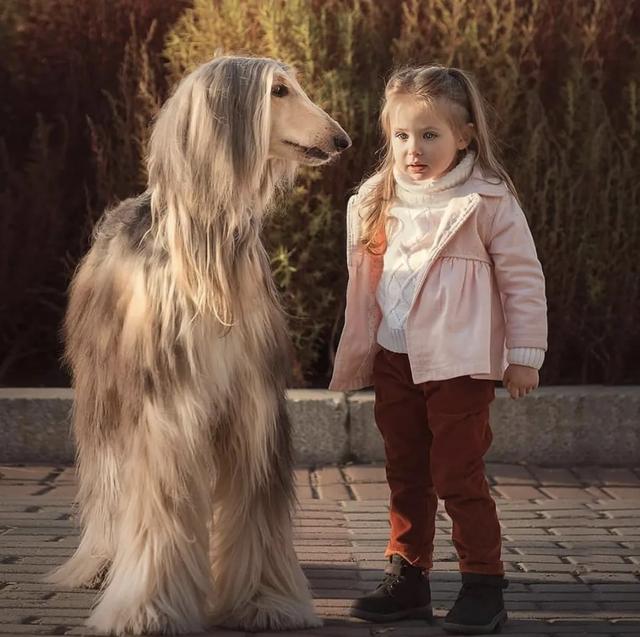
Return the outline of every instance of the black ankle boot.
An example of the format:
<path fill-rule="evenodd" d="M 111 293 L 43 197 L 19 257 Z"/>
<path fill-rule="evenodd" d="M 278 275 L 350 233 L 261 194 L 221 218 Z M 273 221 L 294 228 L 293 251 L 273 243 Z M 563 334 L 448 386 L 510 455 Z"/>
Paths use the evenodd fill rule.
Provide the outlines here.
<path fill-rule="evenodd" d="M 372 592 L 354 601 L 350 612 L 352 616 L 374 622 L 384 622 L 412 618 L 432 620 L 431 596 L 428 575 L 419 567 L 413 566 L 399 555 L 393 555 L 385 571 L 385 576 L 381 584 Z"/>
<path fill-rule="evenodd" d="M 502 590 L 507 588 L 508 582 L 502 575 L 487 575 L 472 573 L 462 573 L 462 587 L 454 605 L 445 618 L 443 628 L 448 632 L 459 634 L 488 634 L 502 626 L 507 620 L 507 613 L 504 606 Z"/>

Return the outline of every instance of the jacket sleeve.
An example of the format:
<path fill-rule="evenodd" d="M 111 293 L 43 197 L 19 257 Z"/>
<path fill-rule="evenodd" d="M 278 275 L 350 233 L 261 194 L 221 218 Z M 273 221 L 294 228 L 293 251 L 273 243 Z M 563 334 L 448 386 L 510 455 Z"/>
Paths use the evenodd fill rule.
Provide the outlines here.
<path fill-rule="evenodd" d="M 545 281 L 541 265 L 538 259 L 534 242 L 525 215 L 514 197 L 510 193 L 502 198 L 495 212 L 490 229 L 488 249 L 494 264 L 495 275 L 502 301 L 506 326 L 506 349 L 521 348 L 537 348 L 547 351 L 547 306 L 545 292 Z"/>

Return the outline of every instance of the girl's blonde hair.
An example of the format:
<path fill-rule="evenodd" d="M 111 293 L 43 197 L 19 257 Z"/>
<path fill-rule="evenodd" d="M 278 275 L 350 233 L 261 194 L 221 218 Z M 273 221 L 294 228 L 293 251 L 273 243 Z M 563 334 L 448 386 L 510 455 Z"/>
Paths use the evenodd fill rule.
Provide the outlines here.
<path fill-rule="evenodd" d="M 511 179 L 495 155 L 493 149 L 494 142 L 487 122 L 484 101 L 470 75 L 459 69 L 435 65 L 403 68 L 395 71 L 386 84 L 380 116 L 380 123 L 385 139 L 383 155 L 374 175 L 374 185 L 364 194 L 361 206 L 363 211 L 360 243 L 372 254 L 381 254 L 386 249 L 385 228 L 388 209 L 394 197 L 393 154 L 391 145 L 390 112 L 391 97 L 401 94 L 408 94 L 424 100 L 428 104 L 432 104 L 439 98 L 446 100 L 449 106 L 446 115 L 453 130 L 460 132 L 467 123 L 473 124 L 473 137 L 468 147 L 475 152 L 475 163 L 481 167 L 486 175 L 503 181 L 517 199 L 517 194 Z"/>

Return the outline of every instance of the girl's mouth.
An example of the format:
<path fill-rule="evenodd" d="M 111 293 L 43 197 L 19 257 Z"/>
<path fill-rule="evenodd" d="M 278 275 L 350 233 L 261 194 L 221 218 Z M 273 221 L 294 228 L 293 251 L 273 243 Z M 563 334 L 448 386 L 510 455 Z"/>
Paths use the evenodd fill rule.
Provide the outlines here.
<path fill-rule="evenodd" d="M 427 165 L 423 164 L 409 164 L 407 167 L 410 172 L 423 172 L 427 167 Z"/>

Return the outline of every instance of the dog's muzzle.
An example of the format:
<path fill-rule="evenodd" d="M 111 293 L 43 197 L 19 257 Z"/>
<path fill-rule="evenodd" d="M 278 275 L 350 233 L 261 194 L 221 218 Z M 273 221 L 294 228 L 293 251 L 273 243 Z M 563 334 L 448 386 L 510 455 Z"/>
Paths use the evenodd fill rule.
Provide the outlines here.
<path fill-rule="evenodd" d="M 342 152 L 348 148 L 353 144 L 348 136 L 336 135 L 333 139 L 335 147 L 337 152 Z"/>
<path fill-rule="evenodd" d="M 327 161 L 334 154 L 340 153 L 351 146 L 351 141 L 347 136 L 339 135 L 333 136 L 333 143 L 335 148 L 335 152 L 327 152 L 316 146 L 307 147 L 288 140 L 283 140 L 285 144 L 293 147 L 307 158 L 322 161 Z"/>
<path fill-rule="evenodd" d="M 329 154 L 323 151 L 319 148 L 314 146 L 315 147 L 310 147 L 305 149 L 304 153 L 307 157 L 325 161 L 329 158 Z"/>

